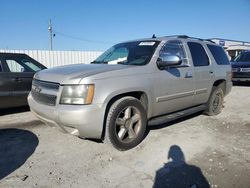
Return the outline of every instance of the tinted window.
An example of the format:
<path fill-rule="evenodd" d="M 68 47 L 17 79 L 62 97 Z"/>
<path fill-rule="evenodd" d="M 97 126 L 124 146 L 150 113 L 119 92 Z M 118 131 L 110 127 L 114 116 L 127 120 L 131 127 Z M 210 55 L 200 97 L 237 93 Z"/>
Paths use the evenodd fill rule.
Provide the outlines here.
<path fill-rule="evenodd" d="M 229 64 L 229 61 L 225 52 L 223 48 L 219 46 L 211 45 L 207 44 L 209 45 L 207 45 L 215 60 L 218 65 L 225 65 Z"/>
<path fill-rule="evenodd" d="M 239 62 L 250 62 L 250 52 L 242 52 L 241 54 L 236 57 L 234 61 Z"/>
<path fill-rule="evenodd" d="M 209 65 L 209 60 L 207 55 L 202 45 L 198 43 L 192 42 L 188 42 L 188 44 L 191 54 L 194 66 L 205 66 Z"/>

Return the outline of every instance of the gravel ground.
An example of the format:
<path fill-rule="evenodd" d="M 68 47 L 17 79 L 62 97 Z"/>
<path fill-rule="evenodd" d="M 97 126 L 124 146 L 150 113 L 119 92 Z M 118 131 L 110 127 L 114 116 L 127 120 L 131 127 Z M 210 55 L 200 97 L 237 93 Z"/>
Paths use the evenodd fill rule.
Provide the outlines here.
<path fill-rule="evenodd" d="M 104 144 L 89 140 L 85 140 L 65 134 L 45 125 L 34 117 L 29 111 L 14 110 L 13 112 L 1 112 L 0 123 L 0 187 L 117 187 L 121 188 L 134 187 L 210 187 L 222 187 L 229 188 L 233 187 L 250 188 L 250 86 L 235 86 L 230 94 L 225 99 L 225 107 L 220 115 L 214 117 L 210 117 L 199 114 L 150 130 L 143 142 L 137 148 L 124 152 L 120 152 Z"/>

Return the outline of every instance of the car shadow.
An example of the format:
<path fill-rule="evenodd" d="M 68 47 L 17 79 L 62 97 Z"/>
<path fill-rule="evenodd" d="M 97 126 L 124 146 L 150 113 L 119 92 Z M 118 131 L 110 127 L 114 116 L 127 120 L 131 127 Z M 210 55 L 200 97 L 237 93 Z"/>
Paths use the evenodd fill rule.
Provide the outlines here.
<path fill-rule="evenodd" d="M 30 111 L 30 110 L 29 106 L 24 106 L 20 107 L 10 108 L 4 109 L 0 109 L 0 116 L 12 114 L 25 112 Z"/>
<path fill-rule="evenodd" d="M 38 145 L 39 141 L 37 136 L 31 132 L 26 130 L 18 129 L 10 128 L 12 129 L 0 129 L 0 180 L 7 176 L 23 165 L 26 161 L 32 154 L 35 150 Z"/>
<path fill-rule="evenodd" d="M 164 164 L 161 168 L 156 171 L 153 188 L 209 188 L 210 186 L 207 180 L 199 167 L 192 165 L 186 163 L 184 154 L 180 147 L 176 145 L 172 145 L 169 150 L 167 158 L 168 162 Z"/>

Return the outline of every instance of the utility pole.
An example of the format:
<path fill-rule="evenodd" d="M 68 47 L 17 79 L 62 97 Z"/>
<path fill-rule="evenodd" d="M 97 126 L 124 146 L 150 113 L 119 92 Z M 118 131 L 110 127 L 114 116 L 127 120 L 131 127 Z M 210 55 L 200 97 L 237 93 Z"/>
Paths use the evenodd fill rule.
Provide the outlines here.
<path fill-rule="evenodd" d="M 52 36 L 53 38 L 52 33 L 52 27 L 51 18 L 49 21 L 48 32 L 49 30 L 49 38 L 50 50 L 52 51 L 53 50 L 52 41 Z"/>

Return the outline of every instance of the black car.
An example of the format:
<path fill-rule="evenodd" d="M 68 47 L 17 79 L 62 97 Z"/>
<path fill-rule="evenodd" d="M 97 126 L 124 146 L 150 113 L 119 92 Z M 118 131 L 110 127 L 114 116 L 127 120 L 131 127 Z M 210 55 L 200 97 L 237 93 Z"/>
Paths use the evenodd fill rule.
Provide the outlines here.
<path fill-rule="evenodd" d="M 231 62 L 232 68 L 233 76 L 232 80 L 235 82 L 240 81 L 240 82 L 245 81 L 250 81 L 250 51 L 243 51 Z"/>
<path fill-rule="evenodd" d="M 31 89 L 32 81 L 33 77 L 36 72 L 47 68 L 41 64 L 27 55 L 26 54 L 8 53 L 0 53 L 0 109 L 8 108 L 13 107 L 23 106 L 27 105 L 27 98 L 28 94 Z"/>

